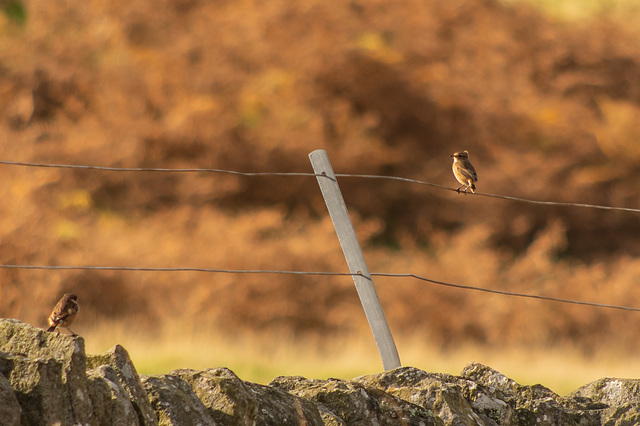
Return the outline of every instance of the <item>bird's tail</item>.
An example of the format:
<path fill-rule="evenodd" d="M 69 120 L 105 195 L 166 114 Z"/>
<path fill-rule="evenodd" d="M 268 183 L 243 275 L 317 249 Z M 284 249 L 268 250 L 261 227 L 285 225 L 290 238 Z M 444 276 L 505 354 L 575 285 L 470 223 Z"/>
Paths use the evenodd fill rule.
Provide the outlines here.
<path fill-rule="evenodd" d="M 51 326 L 46 330 L 49 332 L 51 332 L 55 331 L 55 330 L 57 326 L 57 324 L 55 324 Z"/>

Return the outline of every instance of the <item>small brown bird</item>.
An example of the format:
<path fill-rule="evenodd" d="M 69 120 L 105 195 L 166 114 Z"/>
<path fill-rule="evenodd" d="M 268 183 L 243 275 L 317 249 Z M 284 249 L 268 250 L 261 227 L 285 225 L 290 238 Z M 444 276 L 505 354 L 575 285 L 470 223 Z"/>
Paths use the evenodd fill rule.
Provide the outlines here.
<path fill-rule="evenodd" d="M 453 173 L 458 182 L 462 184 L 457 190 L 458 194 L 461 192 L 461 188 L 465 187 L 463 191 L 465 194 L 468 188 L 474 194 L 476 189 L 474 182 L 478 181 L 477 173 L 473 166 L 469 160 L 469 154 L 466 150 L 461 152 L 457 152 L 451 155 L 454 159 L 452 167 Z"/>
<path fill-rule="evenodd" d="M 79 306 L 77 300 L 78 298 L 76 294 L 66 293 L 60 300 L 55 307 L 48 320 L 50 325 L 47 331 L 52 333 L 59 326 L 64 327 L 72 333 L 73 337 L 78 335 L 68 328 L 75 320 L 79 310 Z M 59 330 L 57 330 L 57 331 L 59 335 Z"/>

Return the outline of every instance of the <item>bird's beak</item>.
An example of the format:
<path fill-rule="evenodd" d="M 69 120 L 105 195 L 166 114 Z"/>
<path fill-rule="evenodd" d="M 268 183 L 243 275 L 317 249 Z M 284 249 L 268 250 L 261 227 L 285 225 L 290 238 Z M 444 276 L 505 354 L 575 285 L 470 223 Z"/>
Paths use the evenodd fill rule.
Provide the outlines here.
<path fill-rule="evenodd" d="M 453 155 L 452 153 L 451 157 L 455 157 L 454 153 Z"/>

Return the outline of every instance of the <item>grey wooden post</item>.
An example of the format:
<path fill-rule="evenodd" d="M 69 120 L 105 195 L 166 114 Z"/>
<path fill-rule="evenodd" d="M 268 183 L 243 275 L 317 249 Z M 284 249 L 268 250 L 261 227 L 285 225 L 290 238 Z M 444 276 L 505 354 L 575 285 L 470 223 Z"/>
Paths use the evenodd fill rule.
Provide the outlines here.
<path fill-rule="evenodd" d="M 382 360 L 384 369 L 390 370 L 401 366 L 399 355 L 380 302 L 352 223 L 328 156 L 326 150 L 316 150 L 308 155 L 316 175 L 324 175 L 316 177 L 349 268 L 351 273 L 361 275 L 353 275 L 353 280 L 372 332 Z"/>

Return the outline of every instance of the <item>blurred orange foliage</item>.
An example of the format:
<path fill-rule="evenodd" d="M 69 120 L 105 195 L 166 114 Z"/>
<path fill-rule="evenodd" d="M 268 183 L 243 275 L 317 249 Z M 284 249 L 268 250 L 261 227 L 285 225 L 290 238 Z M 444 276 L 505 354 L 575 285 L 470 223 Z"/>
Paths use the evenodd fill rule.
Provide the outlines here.
<path fill-rule="evenodd" d="M 468 148 L 480 177 L 478 191 L 540 199 L 640 207 L 636 188 L 640 173 L 637 123 L 640 109 L 640 46 L 626 28 L 598 21 L 588 28 L 551 22 L 534 9 L 487 0 L 457 2 L 393 1 L 203 1 L 199 0 L 51 2 L 28 0 L 23 25 L 4 18 L 0 26 L 0 156 L 4 160 L 140 167 L 212 167 L 240 171 L 309 172 L 308 152 L 326 148 L 336 172 L 402 176 L 454 186 L 449 154 Z M 346 266 L 314 178 L 246 177 L 212 174 L 124 173 L 1 166 L 0 263 L 39 265 L 96 265 L 345 271 Z M 373 272 L 413 272 L 444 281 L 604 303 L 639 306 L 640 222 L 634 214 L 547 207 L 463 196 L 409 184 L 344 178 L 340 183 Z M 154 333 L 168 320 L 189 328 L 215 326 L 232 334 L 248 330 L 281 330 L 321 336 L 362 332 L 367 326 L 349 278 L 181 273 L 31 271 L 2 269 L 0 314 L 43 326 L 53 303 L 66 291 L 77 292 L 83 311 L 77 330 L 105 320 L 125 321 Z M 605 344 L 637 352 L 638 314 L 463 292 L 408 280 L 379 279 L 376 283 L 394 333 L 421 336 L 443 348 L 459 343 L 552 345 L 570 343 L 590 352 Z"/>

